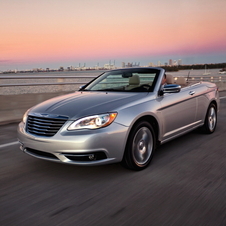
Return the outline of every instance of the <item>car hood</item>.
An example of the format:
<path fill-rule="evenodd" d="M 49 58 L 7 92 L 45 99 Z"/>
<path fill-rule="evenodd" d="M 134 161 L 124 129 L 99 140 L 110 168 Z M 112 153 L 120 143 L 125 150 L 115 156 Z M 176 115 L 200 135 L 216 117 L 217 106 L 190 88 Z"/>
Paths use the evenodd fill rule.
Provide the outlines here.
<path fill-rule="evenodd" d="M 86 116 L 115 111 L 120 108 L 124 107 L 124 106 L 133 104 L 133 102 L 137 102 L 139 100 L 143 97 L 147 96 L 147 93 L 142 93 L 122 92 L 118 93 L 114 92 L 89 92 L 78 92 L 53 98 L 42 103 L 37 105 L 31 109 L 30 113 L 41 114 L 45 114 L 66 116 L 70 119 L 75 119 Z"/>

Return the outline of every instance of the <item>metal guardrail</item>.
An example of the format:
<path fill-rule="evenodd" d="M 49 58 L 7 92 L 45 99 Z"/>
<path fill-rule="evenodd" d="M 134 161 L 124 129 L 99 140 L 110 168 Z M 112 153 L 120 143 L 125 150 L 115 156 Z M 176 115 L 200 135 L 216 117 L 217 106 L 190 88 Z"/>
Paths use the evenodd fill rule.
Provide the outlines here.
<path fill-rule="evenodd" d="M 23 75 L 25 76 L 10 76 L 12 75 L 6 76 L 1 76 L 0 74 L 0 87 L 6 87 L 25 86 L 35 86 L 54 85 L 75 85 L 75 84 L 79 85 L 87 83 L 87 78 L 89 81 L 91 80 L 97 77 L 98 76 L 63 76 L 57 75 L 51 76 L 53 75 L 47 76 L 43 75 L 29 76 Z M 187 78 L 185 77 L 188 82 L 195 82 L 206 81 L 218 83 L 219 82 L 226 82 L 226 76 L 222 75 L 224 76 L 192 76 Z M 41 82 L 41 83 L 36 81 L 31 83 L 2 83 L 1 80 L 23 80 L 21 79 L 27 80 L 36 80 L 45 79 L 57 79 L 57 81 L 51 82 Z M 67 79 L 74 79 L 78 81 L 70 82 L 64 81 Z M 175 81 L 178 77 L 174 77 Z M 180 77 L 182 76 L 177 76 Z"/>
<path fill-rule="evenodd" d="M 39 83 L 41 82 L 27 83 L 11 83 L 1 84 L 1 81 L 0 83 L 0 87 L 4 87 L 21 86 L 34 86 L 53 85 L 65 85 L 84 84 L 84 82 L 87 83 L 83 80 L 88 79 L 90 79 L 91 80 L 98 76 L 59 76 L 55 75 L 55 76 L 16 76 L 0 76 L 0 80 L 9 80 L 7 79 L 13 80 L 13 79 L 17 80 L 26 79 L 24 80 L 45 79 L 57 79 L 57 81 L 55 82 Z M 66 79 L 80 79 L 83 81 L 67 82 L 63 81 Z"/>
<path fill-rule="evenodd" d="M 188 81 L 202 81 L 217 82 L 221 82 L 226 81 L 226 76 L 196 76 L 194 77 L 189 77 L 185 79 Z"/>

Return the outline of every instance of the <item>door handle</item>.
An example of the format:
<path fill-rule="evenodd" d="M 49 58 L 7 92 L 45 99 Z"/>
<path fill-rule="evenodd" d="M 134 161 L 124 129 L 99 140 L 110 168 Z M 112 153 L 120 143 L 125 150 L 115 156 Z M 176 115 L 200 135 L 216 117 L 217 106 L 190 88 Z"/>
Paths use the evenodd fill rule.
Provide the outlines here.
<path fill-rule="evenodd" d="M 195 93 L 195 91 L 191 91 L 190 90 L 189 95 L 194 95 Z"/>

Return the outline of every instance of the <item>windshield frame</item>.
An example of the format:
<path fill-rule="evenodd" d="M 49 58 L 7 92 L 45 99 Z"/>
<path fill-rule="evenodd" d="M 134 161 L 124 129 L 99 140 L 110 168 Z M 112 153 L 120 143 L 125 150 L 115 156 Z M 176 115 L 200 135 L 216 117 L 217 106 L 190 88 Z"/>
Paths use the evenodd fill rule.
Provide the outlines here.
<path fill-rule="evenodd" d="M 153 92 L 155 88 L 157 82 L 160 75 L 161 69 L 159 68 L 152 68 L 148 67 L 146 68 L 133 68 L 119 69 L 107 71 L 101 74 L 81 88 L 80 91 L 88 91 L 92 92 L 93 91 L 98 92 L 126 92 Z M 131 75 L 137 74 L 136 73 L 140 75 L 144 74 L 155 74 L 153 78 L 151 86 L 145 83 L 146 84 L 141 84 L 137 87 L 130 89 L 125 89 L 126 86 L 117 87 L 102 89 L 94 89 L 93 87 L 104 83 L 99 83 L 104 80 L 108 78 L 108 76 L 113 76 L 122 75 L 121 79 L 124 79 L 132 77 Z M 119 81 L 118 83 L 123 83 L 123 81 Z M 117 84 L 117 82 L 114 82 L 114 84 Z M 107 84 L 112 84 L 110 83 L 105 83 Z"/>

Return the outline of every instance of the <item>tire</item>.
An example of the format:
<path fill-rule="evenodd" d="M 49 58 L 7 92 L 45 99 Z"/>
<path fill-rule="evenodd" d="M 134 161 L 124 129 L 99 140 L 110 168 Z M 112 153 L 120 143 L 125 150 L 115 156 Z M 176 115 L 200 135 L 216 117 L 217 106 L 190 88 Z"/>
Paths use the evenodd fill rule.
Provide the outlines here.
<path fill-rule="evenodd" d="M 122 162 L 123 166 L 130 169 L 138 171 L 145 169 L 148 166 L 152 159 L 156 145 L 156 140 L 155 133 L 152 127 L 149 123 L 145 121 L 140 121 L 142 122 L 137 123 L 132 130 L 127 141 L 127 143 L 124 155 Z"/>
<path fill-rule="evenodd" d="M 209 107 L 208 108 L 206 115 L 205 120 L 203 127 L 203 129 L 204 133 L 209 134 L 213 133 L 215 131 L 217 123 L 217 114 L 216 105 L 212 103 L 211 103 Z"/>

